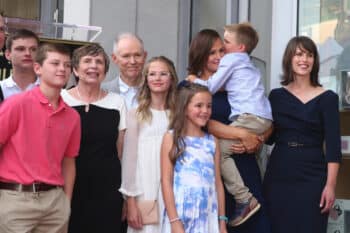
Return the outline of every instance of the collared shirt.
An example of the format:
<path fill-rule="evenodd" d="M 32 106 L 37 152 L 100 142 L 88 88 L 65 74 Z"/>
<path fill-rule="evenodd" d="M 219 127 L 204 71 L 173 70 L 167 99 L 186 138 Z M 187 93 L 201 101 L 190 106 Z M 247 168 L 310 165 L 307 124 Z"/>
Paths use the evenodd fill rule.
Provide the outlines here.
<path fill-rule="evenodd" d="M 140 87 L 131 87 L 126 84 L 121 78 L 119 75 L 119 89 L 120 93 L 119 93 L 125 100 L 127 108 L 128 109 L 136 108 L 138 106 L 137 95 L 139 88 Z"/>
<path fill-rule="evenodd" d="M 64 179 L 62 175 L 62 161 L 64 157 L 75 157 L 79 151 L 81 131 L 80 127 L 80 118 L 77 112 L 65 104 L 61 97 L 59 101 L 58 109 L 54 109 L 38 87 L 31 90 L 14 96 L 3 102 L 0 108 L 0 144 L 2 144 L 2 149 L 0 152 L 0 180 L 7 182 L 14 182 L 24 184 L 30 184 L 34 182 L 41 182 L 56 185 L 64 185 Z"/>
<path fill-rule="evenodd" d="M 219 89 L 223 88 L 227 91 L 229 104 L 231 108 L 231 112 L 229 118 L 232 121 L 236 117 L 244 113 L 252 114 L 267 119 L 272 120 L 271 106 L 265 94 L 265 90 L 261 80 L 260 73 L 251 61 L 247 53 L 227 53 L 221 60 L 217 72 L 206 81 L 197 79 L 193 82 L 207 86 L 211 93 L 216 93 Z"/>
<path fill-rule="evenodd" d="M 101 84 L 102 89 L 112 92 L 114 92 L 118 94 L 124 98 L 126 105 L 127 109 L 137 108 L 138 104 L 137 99 L 137 95 L 139 88 L 140 87 L 131 87 L 126 84 L 121 78 L 119 74 L 116 78 L 110 81 L 104 82 Z"/>
<path fill-rule="evenodd" d="M 18 86 L 11 74 L 7 79 L 0 81 L 0 85 L 3 93 L 4 99 L 6 99 L 11 96 L 23 92 L 23 90 L 19 87 Z M 35 82 L 28 85 L 25 90 L 26 91 L 30 90 L 39 85 L 40 83 L 39 79 L 37 78 Z"/>

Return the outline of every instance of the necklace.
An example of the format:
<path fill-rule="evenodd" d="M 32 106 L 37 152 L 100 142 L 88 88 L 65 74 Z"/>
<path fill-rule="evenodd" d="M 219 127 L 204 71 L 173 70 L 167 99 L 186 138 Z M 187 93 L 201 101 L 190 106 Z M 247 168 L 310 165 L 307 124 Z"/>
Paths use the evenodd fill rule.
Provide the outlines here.
<path fill-rule="evenodd" d="M 99 89 L 99 91 L 97 99 L 93 100 L 92 98 L 92 100 L 84 101 L 80 93 L 78 85 L 76 88 L 78 97 L 82 102 L 85 102 L 85 112 L 89 112 L 89 107 L 91 103 L 100 99 L 101 97 L 101 89 Z"/>

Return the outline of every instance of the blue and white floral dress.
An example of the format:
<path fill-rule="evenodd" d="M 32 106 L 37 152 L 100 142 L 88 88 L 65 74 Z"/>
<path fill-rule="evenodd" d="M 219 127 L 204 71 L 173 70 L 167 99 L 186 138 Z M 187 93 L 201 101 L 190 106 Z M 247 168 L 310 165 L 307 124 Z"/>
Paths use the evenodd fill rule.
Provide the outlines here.
<path fill-rule="evenodd" d="M 213 135 L 207 134 L 202 137 L 193 137 L 187 136 L 184 138 L 186 145 L 185 151 L 183 153 L 177 160 L 174 169 L 174 178 L 173 189 L 175 198 L 175 202 L 178 215 L 184 226 L 186 233 L 215 233 L 219 232 L 218 217 L 218 208 L 215 181 L 215 171 L 214 158 L 216 147 L 215 141 Z M 171 225 L 165 211 L 164 215 L 162 233 L 171 233 Z"/>

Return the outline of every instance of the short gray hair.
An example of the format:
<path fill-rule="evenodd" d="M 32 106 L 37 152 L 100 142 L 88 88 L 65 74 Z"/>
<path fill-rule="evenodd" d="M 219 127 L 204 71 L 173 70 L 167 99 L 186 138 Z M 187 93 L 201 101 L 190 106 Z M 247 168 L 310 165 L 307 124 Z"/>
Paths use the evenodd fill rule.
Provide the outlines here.
<path fill-rule="evenodd" d="M 114 41 L 113 46 L 113 53 L 117 53 L 118 47 L 119 42 L 123 39 L 135 39 L 140 43 L 141 47 L 141 48 L 144 52 L 144 44 L 142 39 L 137 35 L 129 32 L 125 32 L 118 35 Z"/>

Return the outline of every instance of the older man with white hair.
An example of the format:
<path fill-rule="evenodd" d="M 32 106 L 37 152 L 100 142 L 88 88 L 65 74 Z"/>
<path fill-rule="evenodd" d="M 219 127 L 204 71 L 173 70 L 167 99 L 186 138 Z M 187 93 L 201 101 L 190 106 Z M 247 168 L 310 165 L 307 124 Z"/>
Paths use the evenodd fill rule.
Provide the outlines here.
<path fill-rule="evenodd" d="M 137 107 L 137 100 L 136 95 L 140 85 L 142 76 L 142 70 L 148 53 L 144 49 L 143 42 L 137 35 L 130 33 L 123 33 L 118 36 L 114 42 L 112 60 L 118 67 L 120 72 L 118 76 L 111 81 L 105 83 L 101 86 L 106 90 L 115 92 L 119 94 L 124 97 L 128 109 Z"/>

